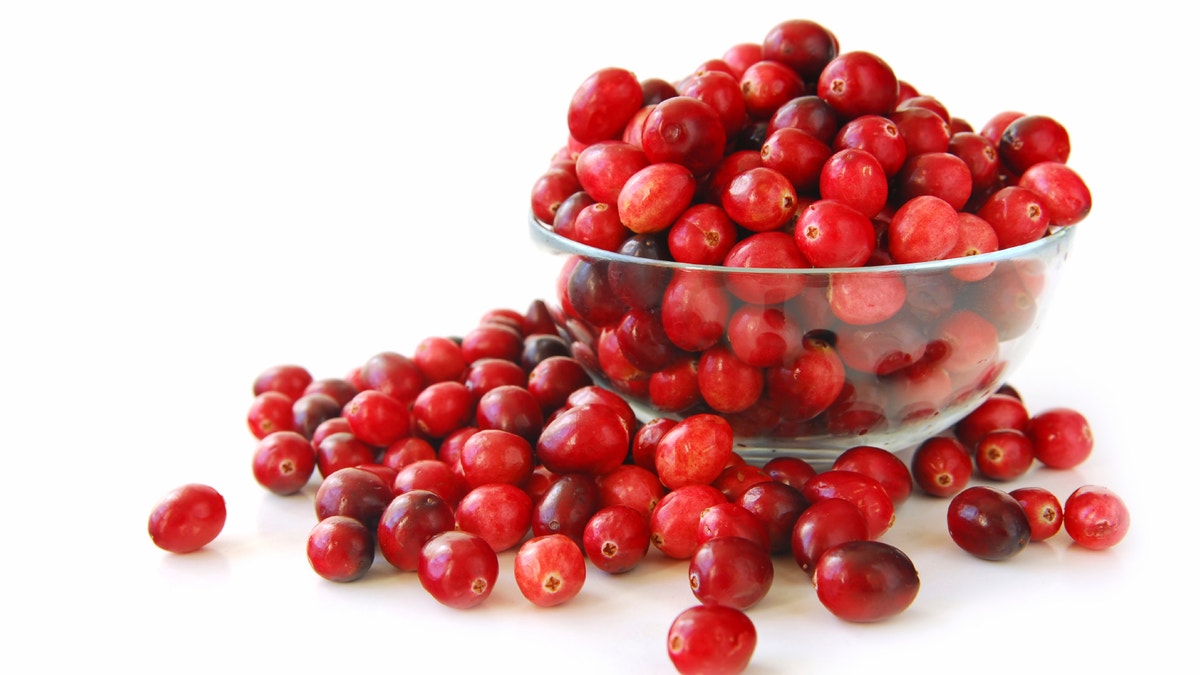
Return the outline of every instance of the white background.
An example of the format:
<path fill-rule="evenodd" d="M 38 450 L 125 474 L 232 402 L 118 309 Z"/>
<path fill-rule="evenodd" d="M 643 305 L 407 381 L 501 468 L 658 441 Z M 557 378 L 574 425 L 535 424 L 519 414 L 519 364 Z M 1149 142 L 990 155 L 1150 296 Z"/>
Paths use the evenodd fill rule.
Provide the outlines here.
<path fill-rule="evenodd" d="M 966 3 L 625 2 L 521 4 L 317 2 L 45 2 L 0 6 L 0 395 L 6 520 L 0 538 L 0 662 L 24 665 L 21 672 L 67 672 L 112 665 L 126 672 L 209 671 L 329 672 L 346 667 L 385 673 L 523 667 L 525 672 L 672 673 L 664 641 L 671 618 L 693 603 L 683 566 L 652 554 L 639 570 L 619 578 L 594 572 L 577 600 L 554 610 L 538 610 L 518 595 L 505 554 L 500 585 L 485 605 L 467 612 L 444 608 L 380 559 L 367 579 L 339 586 L 315 576 L 304 555 L 313 488 L 296 498 L 274 498 L 254 483 L 248 465 L 254 442 L 244 424 L 253 376 L 275 363 L 302 363 L 318 377 L 341 376 L 379 350 L 408 352 L 428 334 L 462 334 L 489 308 L 523 308 L 548 291 L 551 264 L 527 240 L 528 189 L 565 137 L 565 107 L 576 86 L 597 68 L 613 65 L 671 81 L 738 42 L 758 41 L 783 18 L 815 18 L 837 34 L 843 50 L 873 50 L 910 82 L 977 126 L 1002 109 L 1049 114 L 1072 134 L 1072 163 L 1095 195 L 1036 348 L 1012 379 L 1032 409 L 1069 405 L 1090 416 L 1098 442 L 1092 459 L 1073 472 L 1034 471 L 1018 483 L 1050 486 L 1061 498 L 1084 482 L 1108 485 L 1124 497 L 1133 514 L 1133 530 L 1118 548 L 1095 554 L 1070 546 L 1064 534 L 999 565 L 976 560 L 955 548 L 944 530 L 945 502 L 917 496 L 902 506 L 886 539 L 907 551 L 921 571 L 922 591 L 907 613 L 879 625 L 841 623 L 821 607 L 794 564 L 778 559 L 775 588 L 751 613 L 760 635 L 752 673 L 894 671 L 935 673 L 1126 669 L 1164 673 L 1190 638 L 1172 612 L 1194 607 L 1195 437 L 1195 164 L 1194 37 L 1163 3 L 1139 2 L 1119 11 L 1046 2 Z M 228 499 L 229 519 L 222 536 L 202 553 L 175 557 L 152 546 L 145 521 L 160 496 L 187 481 L 212 484 Z"/>

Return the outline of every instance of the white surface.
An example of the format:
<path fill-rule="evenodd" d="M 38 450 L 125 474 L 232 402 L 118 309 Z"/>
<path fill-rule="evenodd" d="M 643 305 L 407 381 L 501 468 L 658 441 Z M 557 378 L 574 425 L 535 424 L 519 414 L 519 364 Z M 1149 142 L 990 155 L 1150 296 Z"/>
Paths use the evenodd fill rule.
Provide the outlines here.
<path fill-rule="evenodd" d="M 339 376 L 380 350 L 410 351 L 425 335 L 462 333 L 491 307 L 524 308 L 548 289 L 547 265 L 524 234 L 528 188 L 565 136 L 565 104 L 590 72 L 613 64 L 672 80 L 736 42 L 759 41 L 778 20 L 816 18 L 838 35 L 843 51 L 863 49 L 882 55 L 907 80 L 977 126 L 1006 108 L 1053 115 L 1073 134 L 1072 164 L 1087 178 L 1095 199 L 1038 345 L 1013 380 L 1033 409 L 1070 405 L 1090 416 L 1098 441 L 1092 460 L 1071 473 L 1036 471 L 1019 483 L 1050 486 L 1061 497 L 1083 482 L 1108 485 L 1124 496 L 1133 513 L 1133 530 L 1118 548 L 1096 555 L 1069 545 L 1065 534 L 1000 565 L 976 560 L 955 549 L 944 530 L 944 502 L 917 497 L 902 506 L 887 540 L 908 551 L 922 573 L 922 591 L 910 611 L 882 625 L 850 625 L 827 614 L 789 560 L 778 560 L 776 587 L 751 613 L 760 633 L 751 673 L 862 672 L 872 663 L 911 673 L 1110 670 L 1164 671 L 1185 649 L 1184 623 L 1166 614 L 1193 608 L 1195 439 L 1194 274 L 1194 103 L 1180 92 L 1195 55 L 1182 18 L 1145 1 L 1117 10 L 1063 10 L 1050 3 L 733 3 L 544 3 L 527 10 L 446 3 L 416 11 L 401 3 L 184 2 L 6 2 L 0 12 L 0 256 L 6 522 L 0 582 L 1 653 L 25 672 L 71 672 L 106 665 L 128 672 L 197 671 L 229 666 L 244 672 L 329 672 L 342 667 L 400 672 L 441 664 L 454 672 L 492 666 L 529 672 L 670 673 L 664 639 L 672 617 L 692 603 L 683 565 L 652 555 L 639 570 L 618 579 L 594 572 L 574 603 L 547 612 L 525 602 L 510 579 L 512 554 L 503 556 L 502 581 L 485 606 L 466 612 L 444 609 L 420 589 L 415 576 L 390 572 L 383 561 L 361 582 L 339 586 L 317 578 L 303 556 L 313 494 L 279 499 L 257 487 L 248 468 L 254 442 L 243 424 L 253 376 L 270 365 L 297 361 L 320 376 Z M 155 549 L 144 531 L 150 509 L 167 490 L 186 482 L 207 482 L 225 493 L 230 515 L 223 535 L 203 553 L 175 557 Z"/>

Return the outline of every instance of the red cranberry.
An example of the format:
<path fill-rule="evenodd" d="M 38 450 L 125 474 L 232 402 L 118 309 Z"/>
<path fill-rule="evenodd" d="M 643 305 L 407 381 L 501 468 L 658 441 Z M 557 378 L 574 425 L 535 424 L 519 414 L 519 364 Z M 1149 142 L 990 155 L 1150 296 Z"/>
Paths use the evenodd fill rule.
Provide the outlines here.
<path fill-rule="evenodd" d="M 196 551 L 210 543 L 220 534 L 225 524 L 227 512 L 224 497 L 212 487 L 204 484 L 190 483 L 171 490 L 157 503 L 148 520 L 148 532 L 154 544 L 165 551 L 181 554 Z"/>
<path fill-rule="evenodd" d="M 1016 111 L 1003 111 L 994 115 L 986 121 L 984 125 L 980 128 L 979 133 L 983 136 L 994 146 L 998 145 L 1005 129 L 1015 120 L 1024 116 L 1024 113 Z"/>
<path fill-rule="evenodd" d="M 688 573 L 691 591 L 697 599 L 707 605 L 722 605 L 744 610 L 758 603 L 769 591 L 774 579 L 774 569 L 770 553 L 753 541 L 738 536 L 725 536 L 708 540 L 700 544 L 690 560 Z"/>
<path fill-rule="evenodd" d="M 521 487 L 529 480 L 534 467 L 534 458 L 532 446 L 525 438 L 514 433 L 499 429 L 480 429 L 465 440 L 460 451 L 459 460 L 464 478 L 473 488 L 495 482 Z"/>
<path fill-rule="evenodd" d="M 398 472 L 402 467 L 415 461 L 437 459 L 437 451 L 430 442 L 420 437 L 410 436 L 398 440 L 387 447 L 380 458 L 380 463 L 397 471 Z"/>
<path fill-rule="evenodd" d="M 450 506 L 455 507 L 469 488 L 464 478 L 443 461 L 436 460 L 419 460 L 402 467 L 398 472 L 393 487 L 393 494 L 398 495 L 417 489 L 427 490 L 434 493 Z"/>
<path fill-rule="evenodd" d="M 750 540 L 766 551 L 771 551 L 771 536 L 764 521 L 755 514 L 737 502 L 717 503 L 705 509 L 700 515 L 697 532 L 697 540 L 699 544 L 721 537 L 737 537 Z"/>
<path fill-rule="evenodd" d="M 898 506 L 910 497 L 913 486 L 913 479 L 908 466 L 894 453 L 879 447 L 864 445 L 860 445 L 845 450 L 835 459 L 831 467 L 835 470 L 844 470 L 855 471 L 876 479 L 886 490 L 894 505 Z"/>
<path fill-rule="evenodd" d="M 480 397 L 474 413 L 475 425 L 481 429 L 497 429 L 507 431 L 522 437 L 532 443 L 536 441 L 543 428 L 543 417 L 541 404 L 527 388 L 517 385 L 503 385 L 491 389 Z"/>
<path fill-rule="evenodd" d="M 1026 487 L 1013 490 L 1008 493 L 1016 499 L 1024 511 L 1030 524 L 1031 530 L 1030 541 L 1043 541 L 1056 534 L 1062 527 L 1064 514 L 1062 505 L 1054 494 L 1045 488 L 1037 487 Z"/>
<path fill-rule="evenodd" d="M 931 496 L 944 498 L 956 495 L 969 484 L 973 469 L 973 461 L 970 453 L 959 440 L 950 436 L 934 436 L 922 442 L 915 450 L 910 460 L 914 482 L 920 489 Z"/>
<path fill-rule="evenodd" d="M 379 391 L 407 405 L 411 402 L 425 385 L 424 377 L 419 367 L 410 357 L 394 352 L 382 352 L 372 356 L 359 368 L 360 390 L 370 389 Z"/>
<path fill-rule="evenodd" d="M 573 540 L 563 534 L 551 534 L 530 539 L 520 546 L 514 558 L 514 574 L 517 585 L 523 596 L 537 606 L 548 607 L 563 604 L 578 595 L 584 585 L 586 574 L 586 563 L 584 554 Z"/>
<path fill-rule="evenodd" d="M 459 609 L 467 609 L 478 605 L 489 597 L 495 585 L 499 570 L 499 561 L 496 553 L 484 539 L 466 532 L 451 530 L 433 536 L 422 548 L 418 563 L 417 575 L 422 587 L 439 602 L 447 606 Z"/>
<path fill-rule="evenodd" d="M 893 111 L 899 95 L 898 79 L 890 66 L 876 55 L 861 51 L 838 54 L 820 73 L 817 83 L 817 93 L 831 105 L 843 119 L 848 120 L 863 115 L 885 115 Z"/>
<path fill-rule="evenodd" d="M 311 373 L 303 367 L 295 364 L 284 364 L 271 367 L 261 372 L 255 379 L 253 385 L 253 395 L 257 396 L 268 391 L 277 391 L 293 401 L 301 397 L 313 379 Z"/>
<path fill-rule="evenodd" d="M 737 226 L 721 207 L 714 204 L 701 203 L 691 206 L 681 214 L 671 226 L 668 232 L 668 246 L 672 258 L 678 262 L 702 265 L 719 265 L 735 243 L 737 236 Z"/>
<path fill-rule="evenodd" d="M 1031 528 L 1025 512 L 1018 501 L 1007 493 L 992 487 L 980 485 L 966 488 L 951 500 L 948 511 L 948 528 L 952 539 L 961 548 L 972 555 L 987 560 L 998 561 L 1007 559 L 1024 550 L 1031 538 Z"/>
<path fill-rule="evenodd" d="M 833 151 L 828 145 L 806 131 L 792 127 L 784 127 L 775 130 L 768 135 L 760 150 L 763 166 L 778 172 L 787 178 L 799 194 L 813 193 L 818 189 L 822 168 L 831 156 Z"/>
<path fill-rule="evenodd" d="M 292 407 L 293 415 L 293 428 L 307 438 L 311 439 L 317 427 L 326 421 L 342 415 L 343 406 L 334 398 L 327 394 L 316 392 L 305 394 L 295 400 Z"/>
<path fill-rule="evenodd" d="M 1005 128 L 997 144 L 1002 162 L 1019 175 L 1035 164 L 1047 161 L 1066 163 L 1070 153 L 1070 140 L 1066 129 L 1054 119 L 1043 115 L 1025 115 L 1014 120 Z"/>
<path fill-rule="evenodd" d="M 735 268 L 782 268 L 786 269 L 807 268 L 811 266 L 796 245 L 794 234 L 783 231 L 756 232 L 742 239 L 733 246 L 723 262 L 724 267 Z M 729 292 L 743 301 L 767 304 L 784 302 L 802 292 L 808 283 L 802 277 L 791 275 L 751 273 L 729 274 L 724 278 Z"/>
<path fill-rule="evenodd" d="M 420 551 L 426 542 L 435 535 L 455 528 L 455 510 L 434 492 L 421 489 L 413 489 L 394 497 L 385 508 L 379 521 L 376 532 L 380 552 L 391 565 L 402 571 L 415 571 L 418 567 Z"/>
<path fill-rule="evenodd" d="M 673 412 L 677 413 L 689 410 L 703 401 L 699 391 L 698 372 L 698 358 L 692 357 L 681 359 L 661 370 L 652 373 L 648 382 L 648 396 L 652 406 L 659 411 L 669 413 Z"/>
<path fill-rule="evenodd" d="M 958 213 L 954 206 L 939 197 L 922 195 L 910 199 L 897 209 L 888 226 L 888 249 L 894 261 L 901 264 L 939 260 L 948 256 L 958 240 Z"/>
<path fill-rule="evenodd" d="M 680 559 L 689 559 L 699 545 L 698 538 L 698 521 L 706 508 L 728 501 L 720 491 L 710 485 L 687 485 L 668 492 L 657 504 L 650 517 L 651 541 L 654 546 L 669 558 Z"/>
<path fill-rule="evenodd" d="M 634 233 L 658 232 L 666 230 L 691 204 L 696 188 L 695 177 L 689 168 L 679 163 L 664 161 L 651 164 L 636 173 L 625 183 L 618 198 L 617 205 L 621 222 Z M 720 121 L 713 118 L 719 129 Z"/>
<path fill-rule="evenodd" d="M 948 121 L 934 110 L 920 106 L 910 106 L 902 108 L 898 108 L 887 116 L 897 125 L 910 157 L 928 153 L 944 153 L 948 150 L 951 133 Z"/>
<path fill-rule="evenodd" d="M 757 634 L 753 622 L 742 610 L 722 605 L 699 605 L 682 611 L 673 621 L 667 635 L 667 651 L 674 667 L 682 675 L 734 675 L 744 672 L 748 666 L 757 644 Z"/>
<path fill-rule="evenodd" d="M 642 147 L 651 163 L 683 166 L 692 176 L 701 176 L 715 168 L 723 157 L 726 141 L 725 123 L 716 108 L 700 99 L 686 96 L 679 96 L 659 102 L 648 114 L 643 125 L 641 139 Z M 647 231 L 633 226 L 634 231 Z"/>
<path fill-rule="evenodd" d="M 667 491 L 665 487 L 654 472 L 636 464 L 623 464 L 614 470 L 595 478 L 599 490 L 600 504 L 604 507 L 615 505 L 623 505 L 632 508 L 647 519 L 657 503 Z"/>
<path fill-rule="evenodd" d="M 856 272 L 852 273 L 840 273 L 831 275 L 828 292 L 830 308 L 837 318 L 850 325 L 869 325 L 879 323 L 896 315 L 904 305 L 907 292 L 903 278 L 896 274 L 887 272 Z"/>
<path fill-rule="evenodd" d="M 997 392 L 987 398 L 953 426 L 954 435 L 968 448 L 974 448 L 981 438 L 989 432 L 1001 429 L 1025 429 L 1029 419 L 1029 414 L 1023 402 L 1018 398 Z"/>
<path fill-rule="evenodd" d="M 468 363 L 462 352 L 461 343 L 448 337 L 440 336 L 431 336 L 423 339 L 415 347 L 412 358 L 427 383 L 434 383 L 446 381 L 461 381 L 466 371 Z"/>
<path fill-rule="evenodd" d="M 662 305 L 662 315 L 663 327 L 671 341 L 683 350 L 699 352 L 713 345 L 724 336 L 726 323 L 731 313 L 731 302 L 721 278 L 705 271 L 681 269 L 676 272 L 664 293 Z"/>
<path fill-rule="evenodd" d="M 796 190 L 791 180 L 781 172 L 768 166 L 761 166 L 740 173 L 731 181 L 721 196 L 721 206 L 734 222 L 751 231 L 762 232 L 780 229 L 792 219 L 798 204 Z"/>
<path fill-rule="evenodd" d="M 583 534 L 588 522 L 600 508 L 599 490 L 592 476 L 576 473 L 568 473 L 561 476 L 551 484 L 543 496 L 535 505 L 532 523 L 532 531 L 534 536 L 558 533 L 567 535 L 582 547 Z"/>
<path fill-rule="evenodd" d="M 843 620 L 855 622 L 876 622 L 895 616 L 909 607 L 917 596 L 920 585 L 918 573 L 910 558 L 896 547 L 880 541 L 849 541 L 830 548 L 819 559 L 813 571 L 813 583 L 818 598 L 829 611 Z"/>
<path fill-rule="evenodd" d="M 760 467 L 746 463 L 738 458 L 737 460 L 731 459 L 730 463 L 726 466 L 710 484 L 717 488 L 732 501 L 737 499 L 751 486 L 758 483 L 771 480 L 764 470 Z M 731 427 L 738 421 L 735 417 L 731 423 Z M 737 457 L 736 453 L 733 457 Z"/>
<path fill-rule="evenodd" d="M 862 267 L 870 258 L 876 246 L 876 230 L 870 218 L 854 206 L 835 199 L 821 199 L 810 204 L 800 212 L 794 234 L 796 245 L 804 256 L 815 268 Z"/>
<path fill-rule="evenodd" d="M 571 98 L 567 116 L 568 129 L 572 138 L 583 144 L 588 144 L 617 137 L 624 128 L 627 122 L 642 105 L 643 94 L 641 84 L 634 74 L 624 69 L 612 67 L 598 70 L 583 81 Z"/>
<path fill-rule="evenodd" d="M 837 113 L 824 99 L 815 95 L 804 95 L 792 99 L 782 105 L 772 114 L 767 127 L 767 137 L 782 128 L 795 128 L 807 133 L 828 146 L 832 146 L 840 127 Z"/>
<path fill-rule="evenodd" d="M 1077 411 L 1069 408 L 1058 407 L 1042 411 L 1030 418 L 1024 429 L 1033 446 L 1033 453 L 1036 459 L 1052 469 L 1068 469 L 1076 467 L 1090 456 L 1094 443 L 1094 439 L 1090 425 L 1085 417 Z"/>
<path fill-rule="evenodd" d="M 1117 545 L 1126 535 L 1130 526 L 1130 514 L 1123 500 L 1112 490 L 1102 486 L 1084 485 L 1070 494 L 1064 504 L 1064 527 L 1073 541 L 1083 547 L 1094 550 L 1102 550 Z"/>
<path fill-rule="evenodd" d="M 1042 237 L 1046 232 L 1050 224 L 1050 215 L 1038 194 L 1028 188 L 1017 186 L 1007 186 L 993 193 L 979 206 L 976 213 L 990 223 L 995 231 L 1000 248 L 1004 249 L 1032 242 Z"/>
<path fill-rule="evenodd" d="M 705 69 L 685 78 L 678 86 L 678 94 L 698 99 L 710 105 L 717 113 L 722 122 L 727 139 L 736 136 L 746 120 L 746 102 L 741 89 L 738 76 L 724 70 Z"/>
<path fill-rule="evenodd" d="M 841 498 L 855 504 L 863 514 L 868 524 L 868 532 L 871 539 L 877 539 L 893 525 L 895 518 L 895 507 L 887 491 L 879 481 L 869 476 L 853 471 L 829 469 L 821 472 L 806 482 L 800 493 L 811 503 L 831 498 Z"/>
<path fill-rule="evenodd" d="M 536 443 L 536 454 L 541 463 L 556 473 L 586 473 L 593 476 L 602 475 L 611 471 L 624 462 L 629 452 L 630 438 L 626 424 L 619 412 L 610 406 L 598 403 L 591 403 L 567 408 L 546 424 Z"/>
<path fill-rule="evenodd" d="M 295 431 L 293 407 L 293 400 L 285 394 L 278 391 L 268 390 L 255 396 L 247 413 L 247 423 L 250 430 L 256 439 L 261 439 L 272 433 L 279 431 Z"/>
<path fill-rule="evenodd" d="M 768 533 L 770 554 L 786 552 L 790 546 L 792 533 L 797 519 L 804 510 L 809 507 L 811 500 L 805 497 L 801 489 L 775 481 L 758 482 L 746 489 L 735 503 L 759 519 L 764 525 Z"/>
<path fill-rule="evenodd" d="M 703 351 L 698 362 L 697 379 L 701 396 L 710 408 L 721 413 L 736 413 L 746 410 L 757 401 L 764 387 L 765 379 L 762 369 L 748 364 L 739 359 L 730 348 L 722 344 L 716 344 Z"/>
<path fill-rule="evenodd" d="M 907 148 L 896 124 L 891 120 L 881 115 L 863 115 L 848 121 L 839 128 L 833 141 L 832 148 L 836 151 L 851 148 L 863 150 L 875 157 L 886 175 L 890 178 L 899 172 L 906 160 L 908 153 Z"/>
<path fill-rule="evenodd" d="M 888 195 L 888 176 L 877 158 L 868 151 L 856 148 L 845 148 L 835 152 L 822 167 L 819 179 L 819 190 L 821 198 L 839 201 L 853 208 L 869 219 L 878 215 L 887 203 Z"/>
<path fill-rule="evenodd" d="M 725 418 L 712 414 L 697 414 L 686 417 L 664 434 L 657 445 L 655 459 L 656 472 L 666 488 L 671 489 L 690 484 L 710 484 L 716 479 L 729 460 L 733 452 L 733 430 Z"/>
<path fill-rule="evenodd" d="M 829 498 L 813 504 L 803 511 L 795 522 L 791 536 L 790 549 L 793 558 L 803 571 L 812 576 L 817 562 L 825 551 L 837 545 L 850 541 L 870 539 L 866 519 L 855 504 L 840 498 Z"/>
<path fill-rule="evenodd" d="M 795 71 L 786 65 L 777 61 L 765 59 L 749 65 L 743 73 L 739 83 L 744 100 L 747 114 L 754 119 L 769 119 L 779 107 L 788 101 L 805 94 L 805 83 Z"/>
<path fill-rule="evenodd" d="M 428 437 L 441 438 L 458 429 L 468 425 L 472 419 L 475 407 L 475 400 L 472 393 L 464 383 L 454 380 L 433 383 L 424 388 L 415 399 L 412 409 L 413 417 L 420 432 Z"/>
<path fill-rule="evenodd" d="M 975 459 L 978 470 L 984 477 L 999 481 L 1011 481 L 1025 474 L 1032 466 L 1035 458 L 1033 445 L 1023 431 L 1012 429 L 1000 429 L 986 433 L 976 444 Z"/>
<path fill-rule="evenodd" d="M 455 510 L 456 528 L 481 536 L 497 553 L 508 550 L 518 545 L 529 531 L 532 523 L 533 501 L 522 488 L 506 483 L 491 483 L 474 487 L 463 496 Z"/>
<path fill-rule="evenodd" d="M 619 504 L 601 507 L 588 521 L 583 532 L 583 547 L 588 559 L 599 569 L 610 574 L 620 574 L 632 570 L 646 557 L 650 544 L 650 531 L 647 516 L 632 507 Z"/>
<path fill-rule="evenodd" d="M 384 510 L 393 498 L 391 487 L 377 474 L 359 467 L 346 467 L 333 472 L 324 478 L 317 490 L 314 501 L 317 519 L 321 520 L 336 515 L 347 516 L 358 520 L 374 531 Z"/>
<path fill-rule="evenodd" d="M 560 168 L 551 168 L 542 173 L 535 181 L 532 187 L 530 197 L 531 210 L 535 217 L 545 223 L 552 223 L 565 200 L 581 189 L 573 171 Z"/>
<path fill-rule="evenodd" d="M 306 546 L 307 556 L 313 570 L 324 579 L 337 582 L 348 582 L 357 580 L 365 576 L 373 563 L 376 547 L 372 530 L 357 519 L 346 516 L 334 515 L 320 520 L 309 533 Z"/>
<path fill-rule="evenodd" d="M 324 437 L 315 448 L 317 471 L 322 478 L 328 477 L 340 469 L 375 463 L 377 458 L 377 449 L 363 442 L 352 433 L 346 432 L 336 432 Z"/>
<path fill-rule="evenodd" d="M 895 191 L 899 200 L 906 201 L 918 196 L 927 195 L 938 197 L 946 202 L 957 211 L 963 211 L 972 195 L 974 187 L 971 171 L 966 162 L 957 156 L 947 152 L 927 152 L 921 154 L 911 155 L 895 179 Z"/>
<path fill-rule="evenodd" d="M 316 456 L 312 443 L 299 433 L 292 431 L 274 432 L 260 440 L 255 450 L 252 465 L 253 474 L 257 482 L 274 494 L 289 495 L 300 491 L 309 481 L 316 468 Z"/>
<path fill-rule="evenodd" d="M 780 62 L 788 66 L 806 80 L 815 80 L 828 63 L 838 54 L 838 42 L 827 29 L 814 21 L 801 19 L 784 20 L 770 29 L 761 44 L 761 58 Z"/>
<path fill-rule="evenodd" d="M 358 393 L 345 408 L 344 416 L 355 436 L 366 444 L 377 447 L 383 447 L 409 434 L 411 430 L 411 416 L 408 406 L 400 400 L 379 390 L 369 389 Z"/>
<path fill-rule="evenodd" d="M 806 461 L 798 457 L 784 456 L 777 456 L 766 462 L 763 466 L 764 470 L 772 480 L 788 484 L 800 490 L 808 480 L 817 474 L 816 469 Z"/>
<path fill-rule="evenodd" d="M 1092 200 L 1089 188 L 1074 170 L 1062 163 L 1049 161 L 1035 164 L 1022 173 L 1018 181 L 1018 186 L 1031 190 L 1040 197 L 1048 212 L 1050 225 L 1067 226 L 1080 222 L 1090 212 Z"/>
<path fill-rule="evenodd" d="M 647 421 L 636 430 L 632 441 L 631 454 L 633 463 L 651 472 L 655 472 L 655 461 L 657 450 L 657 445 L 668 430 L 678 423 L 676 419 L 665 417 L 660 417 Z"/>

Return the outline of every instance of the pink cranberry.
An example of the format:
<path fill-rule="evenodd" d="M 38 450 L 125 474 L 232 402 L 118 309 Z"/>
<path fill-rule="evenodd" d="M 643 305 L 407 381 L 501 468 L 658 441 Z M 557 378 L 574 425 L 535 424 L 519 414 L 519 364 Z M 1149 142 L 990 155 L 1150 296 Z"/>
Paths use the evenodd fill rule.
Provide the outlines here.
<path fill-rule="evenodd" d="M 584 554 L 574 541 L 562 534 L 551 534 L 530 539 L 521 545 L 514 558 L 514 575 L 518 588 L 524 597 L 537 606 L 548 607 L 562 604 L 577 596 L 582 589 L 586 576 L 586 567 Z"/>
<path fill-rule="evenodd" d="M 1084 485 L 1072 492 L 1064 504 L 1064 527 L 1073 541 L 1083 547 L 1094 550 L 1103 550 L 1116 545 L 1127 535 L 1130 525 L 1130 516 L 1129 511 L 1123 500 L 1109 488 L 1093 485 Z"/>

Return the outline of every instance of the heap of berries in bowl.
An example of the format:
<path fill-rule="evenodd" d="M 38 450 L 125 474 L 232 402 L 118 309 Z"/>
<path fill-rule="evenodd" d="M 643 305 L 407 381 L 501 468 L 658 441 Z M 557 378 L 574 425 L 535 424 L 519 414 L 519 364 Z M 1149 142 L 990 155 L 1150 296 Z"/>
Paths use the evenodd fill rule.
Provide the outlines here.
<path fill-rule="evenodd" d="M 1076 232 L 1073 227 L 1091 211 L 1091 192 L 1067 161 L 1071 144 L 1065 127 L 1051 116 L 1005 110 L 976 127 L 949 112 L 943 99 L 919 91 L 873 52 L 841 50 L 835 35 L 813 21 L 793 20 L 777 24 L 762 43 L 739 44 L 679 79 L 641 78 L 620 66 L 600 69 L 582 81 L 567 107 L 567 137 L 531 190 L 530 234 L 563 261 L 549 301 L 556 325 L 597 381 L 626 398 L 646 419 L 714 413 L 730 421 L 745 455 L 784 453 L 822 459 L 863 443 L 900 451 L 950 427 L 1003 385 L 1033 343 Z"/>

